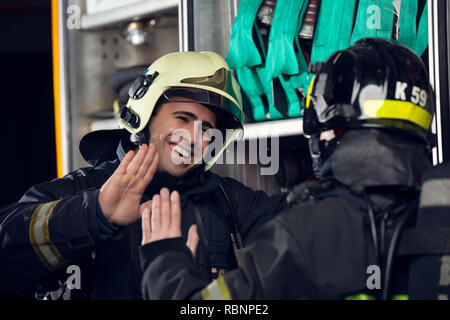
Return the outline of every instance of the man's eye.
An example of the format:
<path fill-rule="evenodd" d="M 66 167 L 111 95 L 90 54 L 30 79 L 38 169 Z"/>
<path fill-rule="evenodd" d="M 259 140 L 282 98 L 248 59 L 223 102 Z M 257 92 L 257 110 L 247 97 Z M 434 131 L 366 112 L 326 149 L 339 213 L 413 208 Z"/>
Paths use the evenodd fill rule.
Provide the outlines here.
<path fill-rule="evenodd" d="M 204 138 L 209 140 L 213 137 L 212 132 L 213 131 L 209 130 L 211 128 L 206 127 L 204 128 L 202 128 L 202 134 Z"/>
<path fill-rule="evenodd" d="M 189 121 L 187 117 L 179 116 L 178 115 L 178 119 L 182 120 L 184 122 L 188 122 Z"/>

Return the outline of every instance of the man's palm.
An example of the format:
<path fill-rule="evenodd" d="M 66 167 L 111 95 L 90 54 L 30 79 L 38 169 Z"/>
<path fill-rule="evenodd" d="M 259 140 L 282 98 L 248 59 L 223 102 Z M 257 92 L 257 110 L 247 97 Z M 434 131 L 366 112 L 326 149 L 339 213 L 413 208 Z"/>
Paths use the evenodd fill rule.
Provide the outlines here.
<path fill-rule="evenodd" d="M 111 222 L 118 225 L 127 225 L 137 221 L 140 217 L 140 202 L 143 194 L 146 188 L 151 181 L 158 167 L 159 159 L 153 144 L 149 146 L 143 145 L 137 153 L 133 151 L 128 152 L 114 173 L 105 183 L 100 190 L 98 198 L 101 208 L 106 218 Z"/>

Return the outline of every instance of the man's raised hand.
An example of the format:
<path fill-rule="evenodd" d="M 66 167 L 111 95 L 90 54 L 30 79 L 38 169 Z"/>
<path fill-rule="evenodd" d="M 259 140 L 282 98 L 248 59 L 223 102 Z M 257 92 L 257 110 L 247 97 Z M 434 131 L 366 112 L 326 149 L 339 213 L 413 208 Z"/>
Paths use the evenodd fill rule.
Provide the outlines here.
<path fill-rule="evenodd" d="M 119 166 L 113 174 L 105 183 L 101 188 L 98 197 L 99 204 L 106 218 L 112 223 L 123 226 L 130 224 L 136 221 L 140 218 L 140 202 L 144 192 L 157 170 L 159 162 L 159 157 L 153 144 L 149 146 L 144 144 L 140 148 L 138 152 L 133 151 L 129 151 L 121 162 Z"/>
<path fill-rule="evenodd" d="M 152 200 L 152 207 L 151 212 L 148 206 L 143 209 L 142 216 L 142 229 L 143 233 L 142 238 L 142 245 L 160 240 L 181 237 L 181 216 L 180 197 L 178 191 L 173 191 L 171 195 L 167 188 L 163 188 L 160 193 L 160 195 L 156 194 Z M 189 230 L 188 235 L 188 239 L 186 244 L 194 256 L 199 242 L 199 238 L 196 224 L 192 225 Z"/>

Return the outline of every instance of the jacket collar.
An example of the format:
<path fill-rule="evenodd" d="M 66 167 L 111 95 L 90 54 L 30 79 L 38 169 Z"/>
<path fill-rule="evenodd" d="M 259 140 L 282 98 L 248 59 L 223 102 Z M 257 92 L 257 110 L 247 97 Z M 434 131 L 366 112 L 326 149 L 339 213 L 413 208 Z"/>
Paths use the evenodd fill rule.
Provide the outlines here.
<path fill-rule="evenodd" d="M 399 186 L 419 189 L 423 172 L 431 166 L 424 143 L 405 136 L 401 136 L 393 134 L 376 129 L 366 129 L 362 130 L 350 130 L 344 133 L 330 159 L 331 165 L 331 170 L 333 177 L 341 183 L 349 187 L 354 191 L 359 192 L 368 187 L 374 187 Z"/>

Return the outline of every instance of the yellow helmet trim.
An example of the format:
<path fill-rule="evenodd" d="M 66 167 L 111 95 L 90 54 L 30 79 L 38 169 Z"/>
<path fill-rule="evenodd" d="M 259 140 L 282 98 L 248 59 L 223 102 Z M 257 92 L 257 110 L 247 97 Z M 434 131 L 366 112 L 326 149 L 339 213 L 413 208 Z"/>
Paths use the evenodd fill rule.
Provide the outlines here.
<path fill-rule="evenodd" d="M 418 125 L 426 130 L 428 130 L 431 124 L 432 118 L 431 114 L 423 108 L 408 101 L 388 100 L 366 100 L 363 105 L 363 113 L 369 118 L 384 118 L 404 120 L 409 121 Z"/>
<path fill-rule="evenodd" d="M 216 162 L 222 155 L 230 143 L 236 140 L 236 141 L 240 141 L 243 137 L 243 129 L 236 129 L 231 132 L 231 134 L 226 137 L 225 140 L 224 144 L 222 148 L 215 156 L 210 162 L 206 163 L 205 167 L 205 171 L 208 171 Z"/>
<path fill-rule="evenodd" d="M 308 88 L 306 102 L 306 106 L 304 107 L 309 108 L 310 102 L 310 96 L 313 90 L 314 83 L 316 78 L 316 76 L 315 74 Z"/>

